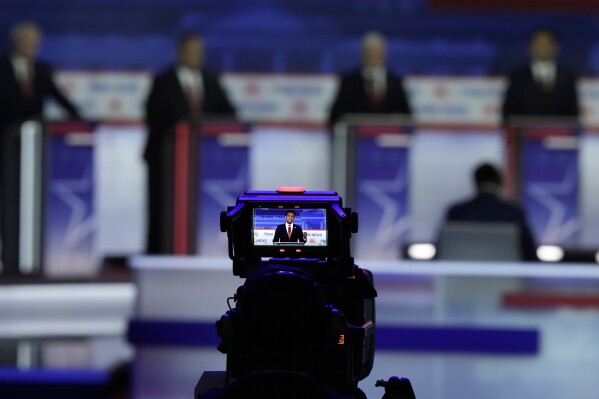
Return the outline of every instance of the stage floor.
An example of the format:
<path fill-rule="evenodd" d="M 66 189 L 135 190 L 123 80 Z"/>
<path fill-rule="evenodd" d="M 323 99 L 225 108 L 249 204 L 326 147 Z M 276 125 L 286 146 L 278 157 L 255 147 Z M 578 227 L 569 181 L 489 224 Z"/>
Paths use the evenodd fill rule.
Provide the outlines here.
<path fill-rule="evenodd" d="M 374 386 L 375 380 L 395 375 L 409 377 L 418 398 L 459 399 L 541 397 L 545 399 L 594 398 L 599 390 L 599 381 L 595 376 L 599 363 L 599 347 L 596 342 L 599 325 L 599 309 L 593 301 L 599 294 L 599 267 L 595 265 L 559 265 L 515 263 L 403 262 L 363 262 L 363 266 L 373 271 L 378 295 L 376 306 L 379 336 L 373 371 L 360 385 L 370 399 L 382 397 L 383 392 Z M 207 328 L 227 310 L 226 300 L 244 280 L 232 276 L 231 262 L 227 259 L 187 258 L 138 258 L 133 262 L 139 294 L 135 316 L 141 320 L 164 321 L 191 320 Z M 137 346 L 136 369 L 136 398 L 186 398 L 204 370 L 224 370 L 225 358 L 211 345 L 201 346 L 202 339 L 197 339 L 198 347 L 186 348 L 150 343 Z M 535 338 L 520 346 L 509 340 L 521 333 Z M 409 332 L 419 331 L 432 339 L 423 342 Z M 544 301 L 533 302 L 539 293 L 554 295 Z M 567 302 L 573 297 L 590 299 L 586 302 Z"/>
<path fill-rule="evenodd" d="M 375 380 L 395 375 L 409 377 L 418 398 L 459 399 L 540 397 L 544 399 L 595 398 L 598 391 L 599 347 L 595 342 L 599 329 L 599 269 L 598 265 L 490 264 L 403 261 L 399 262 L 357 262 L 373 271 L 378 295 L 376 304 L 379 338 L 372 375 L 359 384 L 370 398 L 382 397 L 383 392 L 374 386 Z M 4 348 L 14 348 L 14 352 L 1 352 L 2 367 L 39 368 L 107 370 L 119 361 L 134 359 L 134 398 L 190 398 L 196 383 L 204 370 L 224 370 L 226 357 L 216 350 L 214 323 L 227 309 L 226 300 L 244 280 L 232 275 L 230 260 L 218 258 L 142 257 L 133 259 L 134 282 L 20 284 L 0 285 L 0 338 Z M 167 341 L 129 344 L 125 337 L 129 319 L 168 326 L 183 322 L 200 327 L 208 336 L 183 345 Z M 519 346 L 508 339 L 522 332 L 533 338 Z M 418 331 L 433 339 L 417 341 L 409 331 Z M 31 356 L 40 349 L 44 356 Z"/>

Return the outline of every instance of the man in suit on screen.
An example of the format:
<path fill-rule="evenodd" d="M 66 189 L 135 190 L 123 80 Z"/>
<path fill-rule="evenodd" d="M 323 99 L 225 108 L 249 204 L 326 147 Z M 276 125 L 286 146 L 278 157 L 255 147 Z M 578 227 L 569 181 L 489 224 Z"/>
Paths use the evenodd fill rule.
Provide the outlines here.
<path fill-rule="evenodd" d="M 350 72 L 342 77 L 338 91 L 329 115 L 329 123 L 332 127 L 342 115 L 350 113 L 385 114 L 394 113 L 410 115 L 411 110 L 400 78 L 389 71 L 385 64 L 387 56 L 387 43 L 385 38 L 377 32 L 368 32 L 362 37 L 361 51 L 362 67 Z"/>
<path fill-rule="evenodd" d="M 296 224 L 294 224 L 295 215 L 295 211 L 291 210 L 286 211 L 285 223 L 277 226 L 273 240 L 273 243 L 282 242 L 296 242 L 305 243 L 307 240 L 307 232 L 303 232 L 302 228 Z"/>
<path fill-rule="evenodd" d="M 162 151 L 166 139 L 173 134 L 175 125 L 181 121 L 197 119 L 200 115 L 204 118 L 211 116 L 234 117 L 235 112 L 216 76 L 203 68 L 204 54 L 204 46 L 202 38 L 193 32 L 180 36 L 177 46 L 177 62 L 155 77 L 146 105 L 146 120 L 148 128 L 148 137 L 144 152 L 144 158 L 148 167 L 148 231 L 146 253 L 163 253 L 167 251 L 161 246 L 162 216 L 165 206 L 162 198 L 165 185 L 164 157 Z"/>
<path fill-rule="evenodd" d="M 575 76 L 569 69 L 560 64 L 556 60 L 559 48 L 557 38 L 551 30 L 544 28 L 534 31 L 531 36 L 529 48 L 530 60 L 528 64 L 517 69 L 511 74 L 503 105 L 503 116 L 506 121 L 511 117 L 518 116 L 538 116 L 571 117 L 577 118 L 579 114 L 579 107 Z"/>

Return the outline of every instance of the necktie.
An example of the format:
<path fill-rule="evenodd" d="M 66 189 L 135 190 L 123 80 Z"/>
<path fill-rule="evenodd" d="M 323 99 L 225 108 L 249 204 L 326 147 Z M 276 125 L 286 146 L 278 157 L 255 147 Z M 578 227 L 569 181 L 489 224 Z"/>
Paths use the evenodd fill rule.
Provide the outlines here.
<path fill-rule="evenodd" d="M 376 110 L 380 109 L 382 107 L 383 103 L 383 97 L 381 88 L 379 86 L 374 78 L 370 78 L 370 92 L 372 108 Z"/>
<path fill-rule="evenodd" d="M 202 109 L 202 99 L 200 94 L 199 85 L 199 72 L 194 70 L 187 70 L 183 87 L 184 93 L 187 99 L 191 115 L 196 116 L 200 114 Z"/>
<path fill-rule="evenodd" d="M 549 67 L 545 67 L 539 66 L 534 77 L 537 84 L 543 91 L 548 92 L 553 89 L 554 80 L 554 76 Z"/>
<path fill-rule="evenodd" d="M 547 92 L 550 89 L 547 78 L 544 76 L 540 74 L 538 74 L 535 80 L 539 88 L 540 87 L 543 91 Z"/>
<path fill-rule="evenodd" d="M 291 228 L 292 227 L 288 226 L 288 234 L 289 240 L 291 237 Z"/>
<path fill-rule="evenodd" d="M 20 84 L 23 96 L 27 99 L 31 99 L 34 95 L 34 91 L 32 75 L 31 66 L 27 65 L 22 76 L 21 75 Z"/>
<path fill-rule="evenodd" d="M 191 112 L 192 114 L 196 115 L 200 113 L 201 109 L 201 100 L 198 94 L 198 90 L 195 88 L 193 84 L 189 84 L 187 88 L 186 93 Z"/>

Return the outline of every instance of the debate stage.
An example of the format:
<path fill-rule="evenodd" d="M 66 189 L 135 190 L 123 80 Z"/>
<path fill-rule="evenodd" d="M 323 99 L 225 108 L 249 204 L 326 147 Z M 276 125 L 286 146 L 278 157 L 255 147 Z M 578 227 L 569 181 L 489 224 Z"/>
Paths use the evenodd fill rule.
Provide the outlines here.
<path fill-rule="evenodd" d="M 394 261 L 358 262 L 373 271 L 377 291 L 377 347 L 373 371 L 360 385 L 369 398 L 381 397 L 383 393 L 374 387 L 375 380 L 395 375 L 409 377 L 419 398 L 494 398 L 517 397 L 534 392 L 536 396 L 546 398 L 592 398 L 599 387 L 594 374 L 599 364 L 599 347 L 594 343 L 599 327 L 599 266 L 578 264 L 426 262 Z M 226 357 L 215 349 L 218 342 L 214 323 L 227 309 L 226 300 L 244 280 L 232 275 L 230 259 L 221 258 L 164 256 L 132 258 L 133 282 L 17 284 L 4 285 L 0 293 L 0 337 L 3 341 L 21 342 L 17 356 L 19 370 L 1 369 L 0 378 L 30 378 L 31 384 L 44 379 L 44 373 L 63 372 L 63 380 L 105 378 L 108 369 L 119 361 L 133 359 L 134 398 L 190 398 L 198 379 L 204 370 L 224 370 Z M 31 356 L 34 350 L 40 350 L 45 356 Z"/>

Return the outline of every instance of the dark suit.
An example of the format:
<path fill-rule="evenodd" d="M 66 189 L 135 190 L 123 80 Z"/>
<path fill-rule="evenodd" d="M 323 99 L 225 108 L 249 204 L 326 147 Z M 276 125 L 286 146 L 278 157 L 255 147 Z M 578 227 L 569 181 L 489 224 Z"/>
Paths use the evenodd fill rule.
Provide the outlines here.
<path fill-rule="evenodd" d="M 40 61 L 35 61 L 33 65 L 33 93 L 29 99 L 24 96 L 17 78 L 10 58 L 6 57 L 0 60 L 0 128 L 3 133 L 9 127 L 29 119 L 40 118 L 42 115 L 44 101 L 51 97 L 55 99 L 72 117 L 79 118 L 78 112 L 72 104 L 60 91 L 55 84 L 52 75 L 51 68 L 46 64 Z"/>
<path fill-rule="evenodd" d="M 5 237 L 19 237 L 19 216 L 18 206 L 19 202 L 18 185 L 19 157 L 18 144 L 16 140 L 19 125 L 26 120 L 41 119 L 44 103 L 49 97 L 53 98 L 74 118 L 79 118 L 76 108 L 72 104 L 59 90 L 53 80 L 51 68 L 46 64 L 40 61 L 35 61 L 32 66 L 33 79 L 30 96 L 25 96 L 10 58 L 6 57 L 0 59 L 0 202 L 1 235 L 3 241 Z M 2 254 L 5 274 L 18 274 L 18 251 L 16 240 L 12 243 L 4 243 Z"/>
<path fill-rule="evenodd" d="M 513 116 L 552 116 L 579 117 L 579 107 L 575 76 L 563 66 L 557 65 L 555 80 L 552 88 L 545 89 L 535 81 L 531 67 L 528 65 L 515 71 L 511 74 L 503 105 L 503 114 L 504 120 Z"/>
<path fill-rule="evenodd" d="M 176 124 L 191 117 L 191 108 L 177 77 L 176 67 L 173 66 L 155 77 L 146 105 L 146 120 L 148 127 L 148 137 L 144 152 L 144 158 L 148 166 L 148 236 L 146 249 L 148 253 L 165 253 L 161 245 L 162 214 L 164 206 L 163 196 L 165 187 L 164 180 L 164 161 L 162 151 L 166 138 L 173 134 L 173 129 Z M 235 112 L 224 92 L 216 76 L 206 71 L 201 71 L 203 86 L 202 104 L 201 109 L 203 115 L 220 115 L 233 117 Z"/>
<path fill-rule="evenodd" d="M 149 130 L 149 135 L 143 157 L 147 160 L 151 159 L 162 145 L 161 141 L 177 123 L 190 117 L 191 111 L 189 104 L 177 77 L 176 67 L 172 67 L 155 77 L 146 105 L 146 120 Z M 202 69 L 201 73 L 203 84 L 202 111 L 203 115 L 217 115 L 234 116 L 235 111 L 226 96 L 216 76 Z"/>
<path fill-rule="evenodd" d="M 343 76 L 340 83 L 339 89 L 330 111 L 329 123 L 332 127 L 342 115 L 352 113 L 372 113 L 389 114 L 387 113 L 411 114 L 411 110 L 400 78 L 387 71 L 386 76 L 386 81 L 385 94 L 379 107 L 374 106 L 366 88 L 367 83 L 360 68 Z"/>
<path fill-rule="evenodd" d="M 523 210 L 518 206 L 503 200 L 494 194 L 487 192 L 479 192 L 474 198 L 455 205 L 450 208 L 446 217 L 446 221 L 483 222 L 512 222 L 518 225 L 520 232 L 520 248 L 523 260 L 537 260 L 535 243 Z"/>
<path fill-rule="evenodd" d="M 303 238 L 303 231 L 301 227 L 296 224 L 293 224 L 292 232 L 290 238 L 287 231 L 286 223 L 277 226 L 273 240 L 273 242 L 302 242 L 304 243 L 308 240 Z"/>

